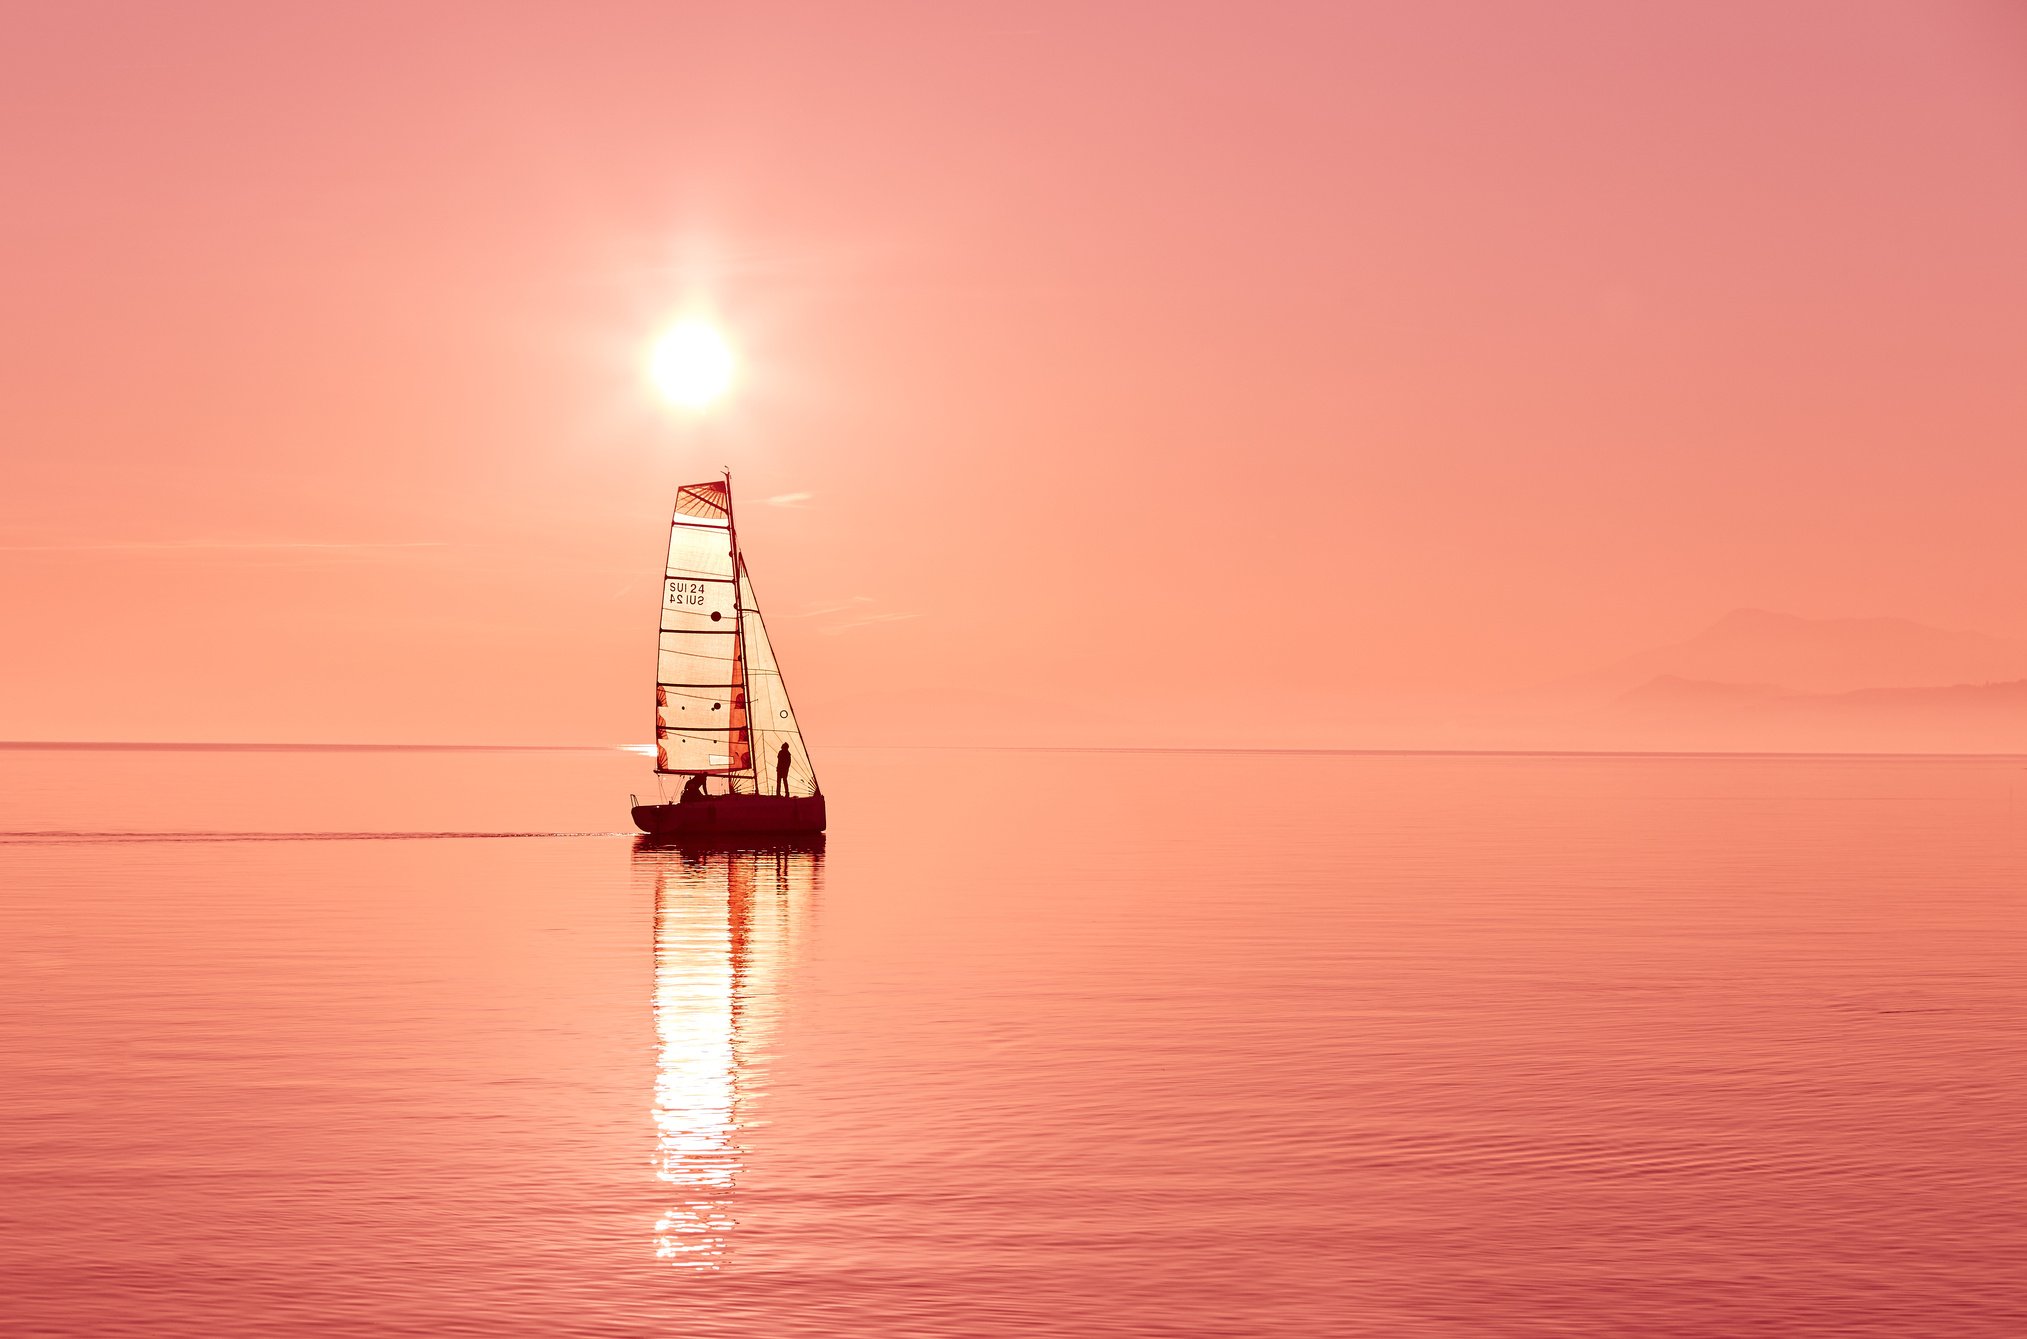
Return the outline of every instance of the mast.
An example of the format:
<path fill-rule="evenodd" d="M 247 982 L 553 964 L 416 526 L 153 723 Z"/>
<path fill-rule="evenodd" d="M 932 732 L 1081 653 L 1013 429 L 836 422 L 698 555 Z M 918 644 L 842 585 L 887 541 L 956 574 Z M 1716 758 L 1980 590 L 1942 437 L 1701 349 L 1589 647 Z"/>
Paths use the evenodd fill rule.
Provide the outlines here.
<path fill-rule="evenodd" d="M 754 756 L 754 740 L 751 715 L 752 703 L 750 672 L 746 650 L 743 601 L 739 599 L 738 584 L 743 562 L 738 542 L 729 467 L 721 467 L 724 483 L 728 534 L 730 541 L 733 586 L 735 663 L 739 671 L 739 707 L 746 733 L 749 770 L 753 773 L 756 794 L 759 789 L 760 763 Z"/>

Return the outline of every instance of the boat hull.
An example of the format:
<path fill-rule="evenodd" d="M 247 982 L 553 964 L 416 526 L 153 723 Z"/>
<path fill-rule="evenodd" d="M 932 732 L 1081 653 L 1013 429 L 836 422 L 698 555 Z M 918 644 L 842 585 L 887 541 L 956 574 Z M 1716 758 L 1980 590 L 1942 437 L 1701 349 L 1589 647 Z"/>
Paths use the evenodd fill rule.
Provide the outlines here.
<path fill-rule="evenodd" d="M 825 799 L 821 794 L 809 797 L 746 795 L 725 795 L 675 804 L 637 805 L 631 810 L 634 823 L 641 831 L 654 836 L 712 838 L 744 835 L 821 833 L 827 822 Z"/>

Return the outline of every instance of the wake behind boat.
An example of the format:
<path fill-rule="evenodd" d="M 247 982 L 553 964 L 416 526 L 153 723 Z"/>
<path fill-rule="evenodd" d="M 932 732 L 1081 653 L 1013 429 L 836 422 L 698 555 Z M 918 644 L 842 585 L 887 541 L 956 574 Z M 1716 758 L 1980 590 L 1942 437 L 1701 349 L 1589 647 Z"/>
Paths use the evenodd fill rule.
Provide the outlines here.
<path fill-rule="evenodd" d="M 660 611 L 656 699 L 656 773 L 688 778 L 677 801 L 634 805 L 631 817 L 640 831 L 659 836 L 708 838 L 733 835 L 816 833 L 826 828 L 826 806 L 791 705 L 737 541 L 728 473 L 723 480 L 681 486 L 676 503 Z"/>

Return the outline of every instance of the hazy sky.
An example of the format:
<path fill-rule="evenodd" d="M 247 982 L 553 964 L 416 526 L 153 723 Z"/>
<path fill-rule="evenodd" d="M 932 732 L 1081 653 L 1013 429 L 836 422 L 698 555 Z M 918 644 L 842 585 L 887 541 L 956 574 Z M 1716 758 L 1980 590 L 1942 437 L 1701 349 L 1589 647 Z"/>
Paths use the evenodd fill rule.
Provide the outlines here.
<path fill-rule="evenodd" d="M 0 441 L 0 737 L 631 741 L 649 734 L 656 580 L 673 486 L 731 465 L 755 577 L 809 730 L 950 738 L 1012 697 L 1158 739 L 1339 734 L 1392 700 L 1555 676 L 1686 634 L 1734 606 L 1906 617 L 2027 636 L 2027 13 L 2016 3 L 1601 3 L 13 5 L 0 32 Z M 736 400 L 709 426 L 683 425 L 652 401 L 641 370 L 655 328 L 698 306 L 715 313 L 746 361 Z"/>

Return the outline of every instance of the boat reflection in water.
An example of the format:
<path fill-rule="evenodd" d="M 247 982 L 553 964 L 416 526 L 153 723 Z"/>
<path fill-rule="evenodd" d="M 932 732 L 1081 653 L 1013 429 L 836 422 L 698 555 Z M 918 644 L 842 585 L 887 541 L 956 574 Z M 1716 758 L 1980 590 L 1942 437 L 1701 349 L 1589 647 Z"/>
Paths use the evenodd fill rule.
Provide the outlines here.
<path fill-rule="evenodd" d="M 820 887 L 823 838 L 819 836 L 788 844 L 709 849 L 661 844 L 651 837 L 637 838 L 632 856 L 637 882 L 652 885 L 654 913 L 654 1016 L 658 1053 L 654 1095 L 657 1175 L 670 1186 L 670 1205 L 655 1225 L 656 1254 L 684 1268 L 721 1268 L 737 1218 L 735 1196 L 747 1153 L 739 1139 L 765 1089 L 766 1071 L 797 934 Z"/>

